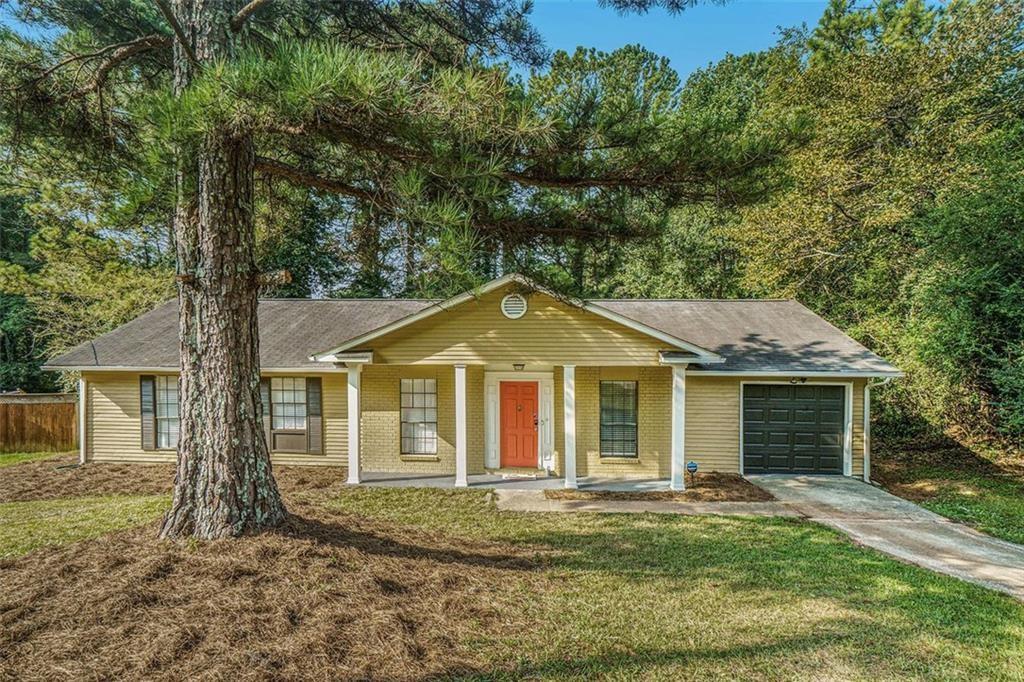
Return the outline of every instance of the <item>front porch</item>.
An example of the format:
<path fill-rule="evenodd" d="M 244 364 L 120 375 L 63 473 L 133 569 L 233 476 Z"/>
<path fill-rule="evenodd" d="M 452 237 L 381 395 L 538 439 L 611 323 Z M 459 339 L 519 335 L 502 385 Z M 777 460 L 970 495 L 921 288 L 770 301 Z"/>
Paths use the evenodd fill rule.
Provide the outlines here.
<path fill-rule="evenodd" d="M 551 476 L 534 478 L 524 477 L 513 477 L 490 473 L 467 475 L 465 486 L 457 486 L 455 477 L 448 475 L 366 472 L 361 477 L 361 484 L 373 487 L 383 487 L 406 488 L 410 487 L 443 489 L 461 487 L 515 491 L 538 491 L 560 489 L 566 487 L 564 478 Z M 576 488 L 586 491 L 624 492 L 657 492 L 670 490 L 670 479 L 632 479 L 593 477 L 577 477 Z"/>
<path fill-rule="evenodd" d="M 576 489 L 629 492 L 683 490 L 686 396 L 686 363 L 663 362 L 654 366 L 580 366 L 572 365 L 499 367 L 462 364 L 403 366 L 355 362 L 347 363 L 347 483 L 394 487 L 471 487 L 515 490 Z M 606 423 L 605 389 L 628 387 L 629 424 Z M 407 450 L 410 432 L 406 412 L 429 421 L 424 430 L 415 431 L 417 438 L 427 433 L 427 452 Z M 533 469 L 541 476 L 513 476 L 495 469 Z M 610 431 L 623 440 L 607 439 Z"/>

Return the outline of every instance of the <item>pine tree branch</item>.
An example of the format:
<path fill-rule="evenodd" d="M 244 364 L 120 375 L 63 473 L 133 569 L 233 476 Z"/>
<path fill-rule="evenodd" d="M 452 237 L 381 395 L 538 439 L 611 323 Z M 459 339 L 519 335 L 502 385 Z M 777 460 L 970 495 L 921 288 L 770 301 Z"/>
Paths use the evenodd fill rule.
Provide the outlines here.
<path fill-rule="evenodd" d="M 230 22 L 230 27 L 233 32 L 237 33 L 243 28 L 246 21 L 264 5 L 268 4 L 273 0 L 251 0 L 236 13 Z"/>
<path fill-rule="evenodd" d="M 79 96 L 91 91 L 97 91 L 103 86 L 112 70 L 117 66 L 135 55 L 157 47 L 170 47 L 171 39 L 165 35 L 154 34 L 115 46 L 111 46 L 105 50 L 113 50 L 107 60 L 99 67 L 94 75 L 91 83 L 75 92 L 73 96 Z"/>
<path fill-rule="evenodd" d="M 257 157 L 255 164 L 256 170 L 265 174 L 286 179 L 295 184 L 349 196 L 369 201 L 376 201 L 377 197 L 371 192 L 335 178 L 326 177 L 308 172 L 281 161 L 265 157 Z"/>
<path fill-rule="evenodd" d="M 171 27 L 179 43 L 189 59 L 194 65 L 199 66 L 199 61 L 187 39 L 182 28 L 170 7 L 167 5 L 166 0 L 153 0 Z"/>

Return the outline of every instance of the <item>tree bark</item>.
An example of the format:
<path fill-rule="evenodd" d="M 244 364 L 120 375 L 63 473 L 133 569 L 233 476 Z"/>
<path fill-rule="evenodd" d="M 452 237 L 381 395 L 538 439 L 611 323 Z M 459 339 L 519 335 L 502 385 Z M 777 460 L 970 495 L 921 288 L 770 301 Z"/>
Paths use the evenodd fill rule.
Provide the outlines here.
<path fill-rule="evenodd" d="M 207 135 L 194 158 L 179 158 L 177 207 L 174 226 L 177 257 L 180 351 L 178 462 L 172 507 L 163 521 L 162 538 L 193 537 L 208 539 L 241 536 L 280 524 L 287 515 L 273 476 L 262 423 L 257 312 L 258 274 L 256 270 L 253 207 L 255 155 L 251 136 Z M 230 50 L 230 20 L 240 3 L 223 0 L 177 0 L 173 11 L 200 64 Z M 181 44 L 175 46 L 175 85 L 178 92 L 186 87 L 196 67 Z"/>

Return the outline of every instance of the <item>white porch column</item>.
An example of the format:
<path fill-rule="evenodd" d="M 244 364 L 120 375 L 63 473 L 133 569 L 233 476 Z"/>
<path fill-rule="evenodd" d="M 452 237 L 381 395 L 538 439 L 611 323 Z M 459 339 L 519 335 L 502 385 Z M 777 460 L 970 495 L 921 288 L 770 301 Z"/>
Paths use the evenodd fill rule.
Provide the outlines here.
<path fill-rule="evenodd" d="M 78 429 L 79 451 L 79 464 L 85 464 L 87 455 L 86 438 L 87 404 L 87 384 L 85 379 L 80 377 L 78 384 Z"/>
<path fill-rule="evenodd" d="M 671 433 L 671 482 L 670 486 L 672 490 L 685 490 L 684 476 L 685 456 L 685 408 L 686 404 L 685 387 L 685 375 L 686 365 L 672 365 L 672 410 Z"/>
<path fill-rule="evenodd" d="M 348 471 L 347 484 L 360 484 L 360 423 L 361 419 L 360 392 L 361 364 L 349 363 L 346 374 L 348 387 L 347 397 L 348 455 Z"/>
<path fill-rule="evenodd" d="M 466 372 L 466 365 L 455 365 L 455 426 L 456 430 L 455 441 L 455 487 L 464 487 L 468 486 L 467 477 L 467 435 Z"/>
<path fill-rule="evenodd" d="M 576 424 L 575 401 L 575 366 L 567 365 L 563 367 L 563 398 L 564 420 L 564 488 L 577 489 L 576 468 Z"/>

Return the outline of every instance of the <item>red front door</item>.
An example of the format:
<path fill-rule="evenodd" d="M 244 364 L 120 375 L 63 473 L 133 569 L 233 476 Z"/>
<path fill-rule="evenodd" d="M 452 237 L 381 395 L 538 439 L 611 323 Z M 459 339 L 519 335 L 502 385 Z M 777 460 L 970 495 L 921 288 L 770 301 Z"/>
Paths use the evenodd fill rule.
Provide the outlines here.
<path fill-rule="evenodd" d="M 501 467 L 525 467 L 534 468 L 538 467 L 537 450 L 538 432 L 537 428 L 538 410 L 538 390 L 536 382 L 501 382 L 500 387 L 501 417 L 500 421 L 501 445 Z"/>

